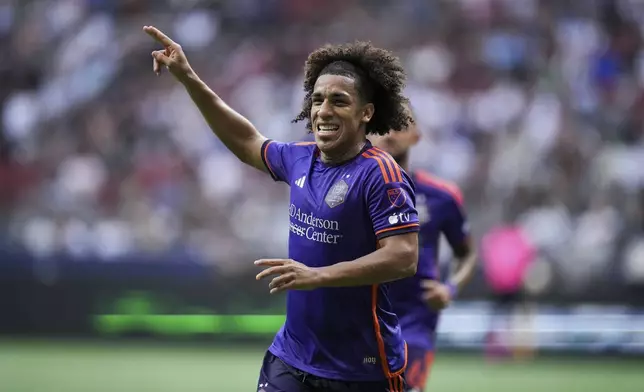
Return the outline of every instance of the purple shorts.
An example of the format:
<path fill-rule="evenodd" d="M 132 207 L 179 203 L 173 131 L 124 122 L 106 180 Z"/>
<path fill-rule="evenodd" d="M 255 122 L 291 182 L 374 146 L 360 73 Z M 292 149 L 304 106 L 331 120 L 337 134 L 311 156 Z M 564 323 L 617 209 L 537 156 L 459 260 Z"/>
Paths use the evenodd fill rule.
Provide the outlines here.
<path fill-rule="evenodd" d="M 271 353 L 267 352 L 264 358 L 258 382 L 258 392 L 403 392 L 408 390 L 405 384 L 403 376 L 398 377 L 394 380 L 380 381 L 376 382 L 355 382 L 325 379 L 310 374 L 299 370 L 288 365 Z"/>
<path fill-rule="evenodd" d="M 405 377 L 407 385 L 406 392 L 423 392 L 426 385 L 434 358 L 434 352 L 425 348 L 421 348 L 412 346 L 408 346 L 408 364 Z"/>

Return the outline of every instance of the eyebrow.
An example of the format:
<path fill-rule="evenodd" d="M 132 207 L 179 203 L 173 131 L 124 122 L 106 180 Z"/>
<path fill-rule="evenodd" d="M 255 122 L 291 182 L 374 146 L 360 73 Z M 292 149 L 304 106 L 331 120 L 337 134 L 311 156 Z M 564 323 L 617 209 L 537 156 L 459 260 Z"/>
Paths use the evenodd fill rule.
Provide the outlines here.
<path fill-rule="evenodd" d="M 331 98 L 349 98 L 352 96 L 348 93 L 343 91 L 344 92 L 332 92 L 329 94 Z M 312 94 L 312 98 L 319 98 L 323 96 L 324 95 L 323 93 L 318 91 L 319 92 L 315 92 Z"/>

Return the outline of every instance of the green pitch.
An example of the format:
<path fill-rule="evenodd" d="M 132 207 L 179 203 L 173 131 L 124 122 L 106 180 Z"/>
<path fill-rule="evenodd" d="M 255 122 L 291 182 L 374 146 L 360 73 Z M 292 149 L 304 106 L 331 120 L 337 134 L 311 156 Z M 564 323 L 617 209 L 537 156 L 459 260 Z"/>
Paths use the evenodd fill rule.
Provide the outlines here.
<path fill-rule="evenodd" d="M 2 340 L 0 344 L 0 391 L 7 392 L 189 392 L 193 391 L 226 392 L 257 391 L 256 379 L 265 347 L 237 348 L 217 346 L 208 344 L 177 346 L 144 344 L 57 342 L 14 342 Z M 543 392 L 547 391 L 560 392 L 578 391 L 591 392 L 641 392 L 644 384 L 644 361 L 587 358 L 583 359 L 544 359 L 523 363 L 487 363 L 479 356 L 458 356 L 440 353 L 436 360 L 428 390 L 440 392 L 504 392 Z"/>

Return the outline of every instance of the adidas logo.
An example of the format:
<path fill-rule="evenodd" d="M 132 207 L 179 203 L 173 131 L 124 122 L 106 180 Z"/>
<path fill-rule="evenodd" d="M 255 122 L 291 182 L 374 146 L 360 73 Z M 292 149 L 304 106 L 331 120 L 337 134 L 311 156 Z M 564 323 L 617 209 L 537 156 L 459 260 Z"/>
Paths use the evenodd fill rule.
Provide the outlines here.
<path fill-rule="evenodd" d="M 302 177 L 296 180 L 295 183 L 298 187 L 303 188 L 306 178 L 306 176 L 302 176 Z"/>

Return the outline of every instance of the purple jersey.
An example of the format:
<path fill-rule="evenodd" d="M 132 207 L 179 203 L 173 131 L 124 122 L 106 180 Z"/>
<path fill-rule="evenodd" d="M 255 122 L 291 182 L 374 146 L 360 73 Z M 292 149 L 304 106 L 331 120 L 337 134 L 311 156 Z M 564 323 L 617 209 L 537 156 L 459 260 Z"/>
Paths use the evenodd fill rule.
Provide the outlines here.
<path fill-rule="evenodd" d="M 281 143 L 269 140 L 262 146 L 262 158 L 272 177 L 291 186 L 289 212 L 290 218 L 289 257 L 311 267 L 321 267 L 356 259 L 376 251 L 379 240 L 389 236 L 419 231 L 419 224 L 414 204 L 414 192 L 411 180 L 389 155 L 368 143 L 355 158 L 340 165 L 330 166 L 320 161 L 319 152 L 314 143 Z M 302 371 L 324 378 L 349 381 L 378 381 L 400 374 L 406 365 L 406 349 L 398 319 L 392 308 L 388 295 L 390 283 L 370 286 L 338 288 L 321 288 L 309 291 L 288 291 L 286 321 L 277 334 L 269 350 L 286 363 Z"/>
<path fill-rule="evenodd" d="M 416 276 L 393 282 L 390 295 L 395 311 L 399 318 L 405 340 L 411 346 L 431 350 L 434 346 L 434 334 L 438 320 L 438 313 L 431 310 L 422 299 L 421 281 L 427 279 L 439 279 L 438 262 L 440 234 L 444 234 L 451 246 L 457 246 L 463 243 L 468 235 L 467 223 L 462 206 L 462 194 L 456 186 L 439 179 L 425 172 L 413 172 L 412 177 L 416 185 L 416 205 L 421 225 L 419 240 L 419 261 Z"/>

